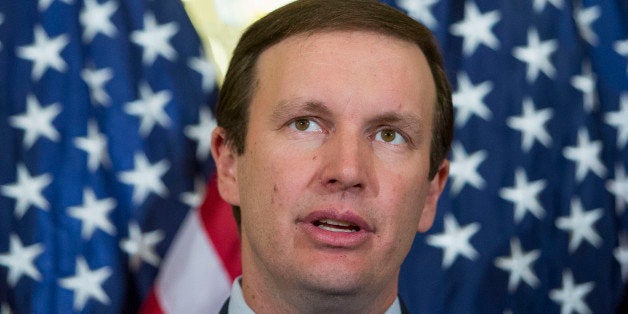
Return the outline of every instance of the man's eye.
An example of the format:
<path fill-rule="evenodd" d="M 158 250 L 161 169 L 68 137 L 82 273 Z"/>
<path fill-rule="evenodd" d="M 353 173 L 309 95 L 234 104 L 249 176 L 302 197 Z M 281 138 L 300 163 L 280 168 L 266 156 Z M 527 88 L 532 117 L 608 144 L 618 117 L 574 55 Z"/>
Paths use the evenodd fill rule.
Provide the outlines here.
<path fill-rule="evenodd" d="M 380 141 L 392 144 L 402 144 L 406 142 L 404 138 L 397 131 L 390 129 L 384 129 L 379 131 L 378 131 L 375 137 L 375 141 Z"/>
<path fill-rule="evenodd" d="M 301 118 L 296 120 L 291 123 L 290 127 L 296 130 L 306 132 L 310 132 L 320 130 L 321 128 L 318 123 L 315 122 L 309 119 L 303 118 Z"/>

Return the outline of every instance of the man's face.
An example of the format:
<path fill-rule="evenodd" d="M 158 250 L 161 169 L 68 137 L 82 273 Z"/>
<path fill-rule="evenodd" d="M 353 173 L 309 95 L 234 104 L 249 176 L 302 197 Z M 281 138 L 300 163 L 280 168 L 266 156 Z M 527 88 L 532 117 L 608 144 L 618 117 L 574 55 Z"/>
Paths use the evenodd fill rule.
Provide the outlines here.
<path fill-rule="evenodd" d="M 447 178 L 448 165 L 445 161 L 433 181 L 428 179 L 429 159 L 435 89 L 429 67 L 420 49 L 413 44 L 376 33 L 335 31 L 290 37 L 271 47 L 260 56 L 257 67 L 258 84 L 252 97 L 244 154 L 217 158 L 222 197 L 241 208 L 242 221 L 241 228 L 244 280 L 262 280 L 273 289 L 306 289 L 328 293 L 354 293 L 380 287 L 395 293 L 399 268 L 410 248 L 416 232 L 428 230 L 433 220 L 436 202 Z"/>

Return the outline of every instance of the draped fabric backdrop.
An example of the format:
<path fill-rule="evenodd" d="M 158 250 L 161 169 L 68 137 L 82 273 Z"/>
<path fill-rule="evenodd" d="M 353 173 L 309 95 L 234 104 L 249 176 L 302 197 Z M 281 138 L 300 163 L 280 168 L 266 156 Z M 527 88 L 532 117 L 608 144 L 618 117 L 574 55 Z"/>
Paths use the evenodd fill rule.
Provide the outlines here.
<path fill-rule="evenodd" d="M 0 0 L 0 231 L 0 299 L 2 312 L 120 312 L 138 307 L 144 301 L 142 312 L 215 313 L 228 295 L 231 282 L 240 272 L 237 233 L 228 207 L 217 194 L 209 152 L 209 135 L 214 124 L 210 107 L 215 104 L 214 69 L 204 58 L 197 38 L 178 0 L 56 0 L 18 1 Z M 387 2 L 427 25 L 438 36 L 453 87 L 456 119 L 451 174 L 433 229 L 417 237 L 400 276 L 400 293 L 413 313 L 473 312 L 478 313 L 613 312 L 622 301 L 628 271 L 628 1 L 574 0 L 491 1 L 479 0 L 400 0 Z"/>

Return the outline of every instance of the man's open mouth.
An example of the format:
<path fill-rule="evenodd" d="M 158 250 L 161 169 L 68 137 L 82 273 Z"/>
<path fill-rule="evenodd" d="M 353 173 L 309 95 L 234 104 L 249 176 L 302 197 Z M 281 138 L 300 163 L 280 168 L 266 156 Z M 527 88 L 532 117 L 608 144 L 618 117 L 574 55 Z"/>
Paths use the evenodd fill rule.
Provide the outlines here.
<path fill-rule="evenodd" d="M 340 249 L 353 249 L 359 247 L 369 240 L 375 232 L 374 228 L 370 225 L 357 213 L 345 210 L 341 212 L 337 210 L 317 210 L 310 213 L 305 217 L 295 221 L 304 228 L 301 229 L 316 243 L 317 247 Z"/>
<path fill-rule="evenodd" d="M 361 230 L 359 226 L 346 221 L 330 219 L 326 218 L 327 219 L 322 219 L 314 221 L 313 223 L 315 226 L 324 230 L 335 232 L 347 232 L 345 233 L 353 232 L 357 232 Z"/>

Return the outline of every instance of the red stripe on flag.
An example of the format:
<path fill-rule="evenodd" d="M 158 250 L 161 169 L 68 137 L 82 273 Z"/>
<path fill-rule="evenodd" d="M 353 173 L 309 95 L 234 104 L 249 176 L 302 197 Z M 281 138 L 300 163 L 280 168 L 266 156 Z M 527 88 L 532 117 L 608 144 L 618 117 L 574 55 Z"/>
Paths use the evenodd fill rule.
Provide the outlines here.
<path fill-rule="evenodd" d="M 219 257 L 225 271 L 232 281 L 241 274 L 241 259 L 239 235 L 237 229 L 237 225 L 232 214 L 231 205 L 227 203 L 220 197 L 217 186 L 217 180 L 214 174 L 210 179 L 206 191 L 206 195 L 203 203 L 199 209 L 199 215 L 205 234 L 208 244 L 212 246 Z M 156 292 L 156 287 L 159 283 L 156 281 L 150 292 L 145 299 L 139 311 L 142 314 L 163 314 L 165 313 Z"/>
<path fill-rule="evenodd" d="M 154 285 L 145 299 L 138 313 L 143 314 L 164 314 L 164 313 L 155 294 Z"/>
<path fill-rule="evenodd" d="M 219 255 L 224 266 L 232 280 L 241 275 L 241 258 L 240 243 L 237 225 L 233 216 L 231 206 L 221 198 L 218 191 L 216 175 L 214 174 L 210 179 L 206 194 L 205 200 L 200 209 L 200 214 L 205 231 Z"/>

